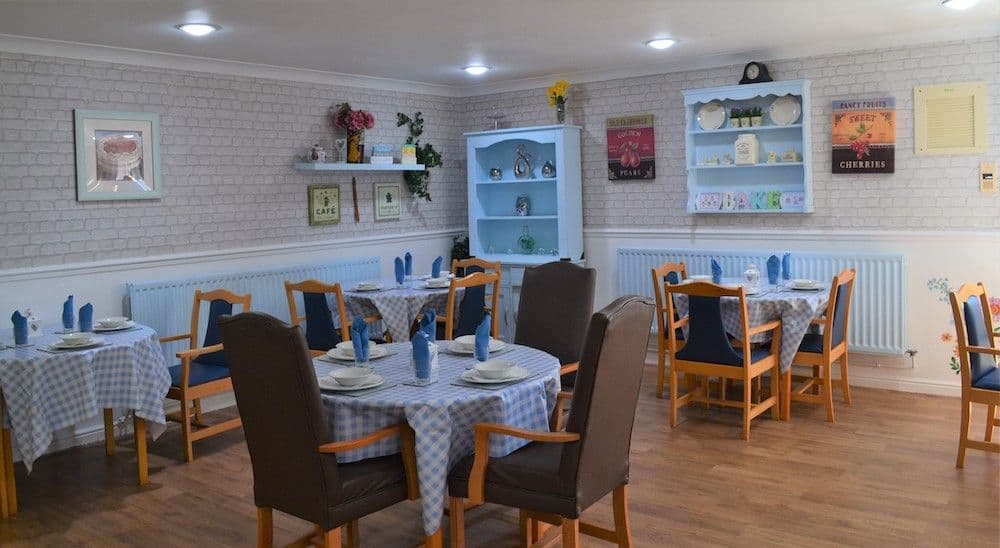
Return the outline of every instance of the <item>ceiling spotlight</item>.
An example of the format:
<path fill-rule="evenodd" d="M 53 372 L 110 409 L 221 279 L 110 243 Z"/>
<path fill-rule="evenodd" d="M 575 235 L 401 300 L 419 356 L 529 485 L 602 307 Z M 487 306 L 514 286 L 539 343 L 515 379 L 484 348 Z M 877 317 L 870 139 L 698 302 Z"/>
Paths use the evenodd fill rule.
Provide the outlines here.
<path fill-rule="evenodd" d="M 478 64 L 474 64 L 463 67 L 464 71 L 471 75 L 481 75 L 489 71 L 490 67 L 484 65 Z"/>
<path fill-rule="evenodd" d="M 940 3 L 947 7 L 957 10 L 964 10 L 969 8 L 976 4 L 978 0 L 944 0 Z"/>
<path fill-rule="evenodd" d="M 653 39 L 646 42 L 645 41 L 645 45 L 651 48 L 659 50 L 663 50 L 669 48 L 674 45 L 677 41 L 671 39 L 661 38 L 659 39 Z"/>
<path fill-rule="evenodd" d="M 204 23 L 190 23 L 184 24 L 177 25 L 174 27 L 192 36 L 199 37 L 210 34 L 221 29 L 221 27 L 217 25 Z"/>

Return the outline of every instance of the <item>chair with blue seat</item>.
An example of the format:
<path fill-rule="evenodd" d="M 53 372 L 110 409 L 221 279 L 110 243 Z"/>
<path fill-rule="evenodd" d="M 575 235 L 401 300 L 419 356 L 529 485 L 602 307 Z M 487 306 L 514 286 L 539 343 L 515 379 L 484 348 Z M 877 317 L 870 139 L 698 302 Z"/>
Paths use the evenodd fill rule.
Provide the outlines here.
<path fill-rule="evenodd" d="M 678 409 L 690 402 L 699 402 L 743 409 L 743 440 L 749 440 L 751 420 L 770 408 L 774 419 L 778 420 L 779 356 L 781 342 L 780 319 L 750 328 L 744 287 L 730 288 L 706 282 L 693 282 L 679 285 L 664 284 L 671 368 L 670 373 L 671 427 L 676 427 Z M 721 398 L 711 398 L 704 384 L 678 398 L 677 376 L 680 374 L 742 380 L 742 401 L 733 401 Z M 733 298 L 738 300 L 742 339 L 731 340 L 722 319 L 721 298 Z M 757 403 L 751 403 L 752 381 L 770 371 L 770 396 Z M 686 295 L 688 303 L 688 315 L 676 319 L 673 297 L 676 293 Z M 751 348 L 752 336 L 772 332 L 770 345 L 763 348 Z M 676 330 L 687 326 L 686 342 L 681 348 L 678 344 Z"/>
<path fill-rule="evenodd" d="M 443 332 L 439 330 L 439 339 L 450 340 L 460 336 L 474 334 L 477 326 L 481 323 L 487 311 L 492 315 L 491 336 L 499 338 L 499 315 L 498 304 L 501 275 L 499 271 L 483 272 L 479 266 L 470 266 L 465 269 L 466 276 L 452 278 L 446 303 L 445 313 L 437 315 L 437 321 L 444 324 Z M 464 294 L 458 307 L 456 307 L 457 291 L 464 288 Z M 492 286 L 491 292 L 487 293 L 488 286 Z M 491 304 L 485 304 L 488 297 Z"/>
<path fill-rule="evenodd" d="M 663 288 L 665 284 L 677 284 L 688 278 L 685 263 L 673 263 L 667 262 L 651 270 L 652 282 L 656 308 L 656 316 L 658 331 L 658 338 L 657 397 L 662 398 L 666 376 L 666 357 L 668 353 L 668 344 L 670 340 L 666 332 L 667 321 L 666 316 L 667 312 Z M 683 341 L 683 330 L 678 330 L 676 334 L 676 341 Z"/>
<path fill-rule="evenodd" d="M 812 375 L 805 377 L 805 383 L 795 388 L 790 394 L 791 400 L 825 405 L 827 421 L 835 422 L 835 415 L 833 405 L 833 388 L 836 383 L 841 386 L 845 403 L 850 406 L 851 399 L 848 369 L 848 329 L 853 290 L 856 274 L 853 268 L 838 273 L 832 280 L 826 312 L 820 317 L 812 320 L 812 324 L 822 327 L 821 333 L 807 333 L 793 359 L 793 365 L 804 365 L 812 367 Z M 833 364 L 840 361 L 840 379 L 832 379 Z"/>
<path fill-rule="evenodd" d="M 290 324 L 297 327 L 302 321 L 306 322 L 305 335 L 310 351 L 313 355 L 320 355 L 333 348 L 339 343 L 350 339 L 350 322 L 344 320 L 348 317 L 341 283 L 329 284 L 312 279 L 299 282 L 284 281 L 284 285 L 289 308 Z M 333 317 L 327 295 L 332 295 L 336 303 L 337 314 L 340 324 L 339 330 L 334 324 Z M 301 292 L 304 311 L 304 315 L 299 315 L 295 292 Z"/>
<path fill-rule="evenodd" d="M 201 398 L 220 393 L 232 391 L 229 367 L 224 353 L 217 321 L 220 316 L 233 314 L 233 305 L 239 305 L 244 312 L 250 310 L 251 294 L 237 295 L 222 288 L 206 292 L 195 289 L 189 333 L 161 338 L 160 343 L 188 340 L 189 349 L 176 354 L 182 363 L 169 368 L 172 384 L 165 397 L 180 401 L 180 410 L 166 415 L 167 419 L 181 423 L 185 462 L 193 461 L 193 442 L 210 436 L 241 427 L 241 420 L 237 418 L 210 425 L 203 422 L 200 402 Z M 208 316 L 202 346 L 198 344 L 198 332 L 200 324 L 200 314 L 203 303 L 208 303 Z M 193 430 L 192 426 L 198 426 L 198 430 Z"/>
<path fill-rule="evenodd" d="M 1000 443 L 992 442 L 993 429 L 1000 426 L 1000 417 L 996 416 L 1000 404 L 1000 369 L 997 364 L 1000 348 L 997 344 L 1000 332 L 994 331 L 988 300 L 984 286 L 981 282 L 976 284 L 964 284 L 955 292 L 949 293 L 956 330 L 962 389 L 962 420 L 956 468 L 963 468 L 967 449 L 972 448 L 992 452 L 1000 452 Z M 971 403 L 987 404 L 988 410 L 984 441 L 969 439 Z"/>

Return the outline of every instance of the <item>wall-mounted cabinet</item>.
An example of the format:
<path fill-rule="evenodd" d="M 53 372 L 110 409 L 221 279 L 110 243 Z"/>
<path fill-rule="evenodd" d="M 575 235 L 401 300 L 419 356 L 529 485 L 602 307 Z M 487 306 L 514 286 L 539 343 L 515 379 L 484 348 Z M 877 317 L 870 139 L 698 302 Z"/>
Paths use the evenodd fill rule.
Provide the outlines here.
<path fill-rule="evenodd" d="M 800 213 L 813 211 L 809 83 L 806 79 L 690 90 L 683 92 L 686 117 L 685 133 L 688 192 L 687 211 L 694 213 Z M 738 119 L 731 116 L 734 110 L 749 114 Z"/>

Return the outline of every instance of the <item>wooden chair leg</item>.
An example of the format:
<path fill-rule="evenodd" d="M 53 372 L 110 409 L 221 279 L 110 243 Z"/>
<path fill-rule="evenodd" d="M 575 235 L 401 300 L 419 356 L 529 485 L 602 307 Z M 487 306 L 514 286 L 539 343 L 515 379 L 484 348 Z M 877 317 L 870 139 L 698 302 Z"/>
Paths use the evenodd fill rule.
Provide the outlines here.
<path fill-rule="evenodd" d="M 184 399 L 181 403 L 182 414 L 180 414 L 182 433 L 182 438 L 183 450 L 185 462 L 193 462 L 193 448 L 191 416 L 188 412 L 189 406 L 189 400 Z"/>
<path fill-rule="evenodd" d="M 16 482 L 14 474 L 14 465 L 12 449 L 12 434 L 10 430 L 5 428 L 0 428 L 0 440 L 3 444 L 0 448 L 4 455 L 4 469 L 0 471 L 5 477 L 7 503 L 9 515 L 14 515 L 18 513 L 18 501 L 16 489 Z"/>
<path fill-rule="evenodd" d="M 790 420 L 791 408 L 791 368 L 787 371 L 780 374 L 780 391 L 781 413 L 782 420 Z"/>
<path fill-rule="evenodd" d="M 672 428 L 677 426 L 678 398 L 678 376 L 675 368 L 672 363 L 670 374 L 669 388 L 670 394 L 670 425 Z"/>
<path fill-rule="evenodd" d="M 563 518 L 562 523 L 562 548 L 578 548 L 580 545 L 579 530 L 579 519 L 573 519 Z"/>
<path fill-rule="evenodd" d="M 519 510 L 519 546 L 522 548 L 526 548 L 532 545 L 537 539 L 534 537 L 536 530 L 535 520 L 529 517 L 528 511 L 523 510 Z M 453 539 L 451 544 L 455 545 L 455 541 Z M 452 539 L 456 538 L 453 534 Z"/>
<path fill-rule="evenodd" d="M 998 406 L 994 404 L 989 404 L 986 424 L 986 428 L 984 440 L 991 443 L 992 439 L 993 430 L 996 425 L 996 413 Z"/>
<path fill-rule="evenodd" d="M 778 365 L 775 365 L 770 374 L 770 385 L 771 397 L 775 398 L 775 403 L 771 408 L 772 420 L 780 420 L 780 395 L 779 378 L 780 374 Z"/>
<path fill-rule="evenodd" d="M 449 502 L 449 522 L 450 544 L 452 548 L 464 548 L 465 544 L 464 505 L 465 499 L 457 497 L 450 497 Z M 521 515 L 522 527 L 524 520 L 524 512 L 522 511 Z"/>
<path fill-rule="evenodd" d="M 436 532 L 430 535 L 425 538 L 425 548 L 442 548 L 443 544 L 443 536 L 442 529 L 438 528 Z"/>
<path fill-rule="evenodd" d="M 658 398 L 662 398 L 664 389 L 665 378 L 666 374 L 665 369 L 665 349 L 663 346 L 663 342 L 659 342 L 658 347 L 657 379 L 657 391 L 656 393 Z"/>
<path fill-rule="evenodd" d="M 750 427 L 751 395 L 752 389 L 751 387 L 752 379 L 744 379 L 742 390 L 743 390 L 743 420 L 742 431 L 744 441 L 748 441 L 750 436 Z"/>
<path fill-rule="evenodd" d="M 964 468 L 964 464 L 966 453 L 966 446 L 968 438 L 970 415 L 970 407 L 971 403 L 963 395 L 962 404 L 961 422 L 959 448 L 956 463 L 956 468 Z"/>
<path fill-rule="evenodd" d="M 627 490 L 627 485 L 621 485 L 613 491 L 613 509 L 615 529 L 615 533 L 617 537 L 617 543 L 620 548 L 631 548 L 632 544 L 632 539 L 630 529 L 630 522 L 628 513 Z"/>
<path fill-rule="evenodd" d="M 840 357 L 841 375 L 841 384 L 843 393 L 843 397 L 846 405 L 851 405 L 851 396 L 848 369 L 848 353 L 846 352 Z"/>
<path fill-rule="evenodd" d="M 321 536 L 324 548 L 341 548 L 342 541 L 341 534 L 341 528 L 337 527 L 328 531 L 323 532 Z"/>
<path fill-rule="evenodd" d="M 827 420 L 829 422 L 835 422 L 833 403 L 832 367 L 832 362 L 823 367 L 823 389 Z"/>
<path fill-rule="evenodd" d="M 345 526 L 346 530 L 346 544 L 347 548 L 359 548 L 360 544 L 359 533 L 359 523 L 357 519 L 349 521 Z"/>
<path fill-rule="evenodd" d="M 263 507 L 257 507 L 257 516 L 258 548 L 271 548 L 273 545 L 273 512 L 271 508 Z"/>
<path fill-rule="evenodd" d="M 200 398 L 193 400 L 193 410 L 195 423 L 200 425 L 204 423 L 203 422 L 202 411 L 200 403 Z"/>
<path fill-rule="evenodd" d="M 138 485 L 142 486 L 148 484 L 148 456 L 147 451 L 146 428 L 145 420 L 133 414 L 133 424 L 136 456 L 137 478 Z"/>
<path fill-rule="evenodd" d="M 819 395 L 819 391 L 820 389 L 818 381 L 822 380 L 821 374 L 821 370 L 820 366 L 813 365 L 812 368 L 812 379 L 816 380 L 811 387 L 811 393 L 814 395 Z"/>
<path fill-rule="evenodd" d="M 7 459 L 13 458 L 4 451 L 3 439 L 5 436 L 5 430 L 0 428 L 0 518 L 6 519 L 11 516 L 9 505 L 6 470 L 7 466 Z"/>
<path fill-rule="evenodd" d="M 113 456 L 116 450 L 114 428 L 114 420 L 113 409 L 105 408 L 103 411 L 104 426 L 105 446 L 106 456 Z"/>

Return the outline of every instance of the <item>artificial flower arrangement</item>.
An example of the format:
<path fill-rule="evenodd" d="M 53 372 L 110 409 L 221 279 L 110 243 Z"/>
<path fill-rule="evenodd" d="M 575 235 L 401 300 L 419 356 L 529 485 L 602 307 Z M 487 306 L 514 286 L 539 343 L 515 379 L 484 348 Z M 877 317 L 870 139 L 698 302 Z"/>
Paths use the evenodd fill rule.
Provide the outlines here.
<path fill-rule="evenodd" d="M 559 80 L 547 89 L 548 106 L 553 107 L 565 104 L 568 88 L 570 84 L 565 80 Z"/>
<path fill-rule="evenodd" d="M 333 123 L 335 127 L 343 129 L 349 133 L 358 133 L 368 129 L 373 129 L 375 124 L 374 116 L 370 112 L 360 109 L 356 110 L 352 110 L 349 103 L 346 102 L 336 105 L 333 115 Z"/>

